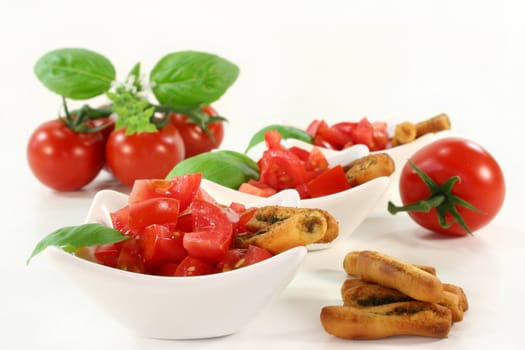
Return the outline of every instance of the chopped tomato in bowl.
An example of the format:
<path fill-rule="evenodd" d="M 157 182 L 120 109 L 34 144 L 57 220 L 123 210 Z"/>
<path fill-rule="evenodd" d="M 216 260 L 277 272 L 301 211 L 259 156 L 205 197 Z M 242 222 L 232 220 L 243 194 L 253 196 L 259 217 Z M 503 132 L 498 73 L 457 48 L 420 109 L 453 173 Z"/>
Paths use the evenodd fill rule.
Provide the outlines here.
<path fill-rule="evenodd" d="M 233 235 L 243 229 L 244 216 L 249 216 L 249 208 L 268 205 L 285 205 L 298 206 L 298 198 L 295 192 L 287 191 L 268 198 L 237 198 L 233 204 L 224 206 L 205 190 L 202 182 L 197 188 L 192 175 L 175 183 L 144 180 L 127 195 L 109 189 L 96 193 L 85 222 L 110 226 L 117 222 L 120 230 L 130 237 L 124 241 L 92 247 L 80 257 L 53 246 L 45 251 L 48 257 L 108 314 L 123 325 L 141 336 L 166 339 L 192 339 L 222 336 L 238 332 L 245 328 L 270 301 L 281 293 L 293 278 L 307 252 L 304 246 L 295 247 L 275 255 L 255 246 L 244 249 L 233 248 L 230 244 Z M 182 199 L 176 206 L 165 199 L 183 198 L 188 194 L 194 198 L 186 205 Z M 133 205 L 147 203 L 149 208 L 134 213 Z M 132 217 L 137 213 L 148 217 L 138 220 Z M 164 223 L 152 223 L 158 219 Z"/>

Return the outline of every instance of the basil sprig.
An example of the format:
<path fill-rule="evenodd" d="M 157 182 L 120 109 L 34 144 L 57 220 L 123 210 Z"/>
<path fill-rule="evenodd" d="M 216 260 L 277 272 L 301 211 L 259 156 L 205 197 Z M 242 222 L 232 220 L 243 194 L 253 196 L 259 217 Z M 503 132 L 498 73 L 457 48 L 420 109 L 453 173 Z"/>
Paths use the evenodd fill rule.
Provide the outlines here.
<path fill-rule="evenodd" d="M 249 157 L 239 152 L 227 150 L 206 152 L 186 159 L 178 163 L 170 172 L 167 177 L 168 180 L 175 176 L 193 173 L 202 173 L 204 178 L 229 188 L 238 189 L 241 184 L 251 179 L 257 179 L 259 176 L 259 169 L 256 162 Z"/>
<path fill-rule="evenodd" d="M 34 68 L 34 72 L 38 78 L 47 88 L 56 93 L 67 98 L 78 100 L 88 99 L 102 94 L 109 90 L 116 76 L 114 65 L 107 58 L 100 54 L 89 50 L 78 48 L 65 48 L 51 51 L 47 53 L 38 60 Z"/>
<path fill-rule="evenodd" d="M 246 153 L 252 148 L 258 144 L 264 141 L 264 136 L 267 131 L 274 130 L 278 131 L 282 138 L 286 139 L 290 138 L 300 140 L 312 144 L 313 140 L 312 136 L 305 131 L 301 129 L 292 126 L 288 126 L 279 124 L 273 124 L 265 127 L 261 129 L 254 134 L 250 140 L 248 145 L 244 153 Z"/>
<path fill-rule="evenodd" d="M 117 230 L 98 223 L 90 223 L 77 226 L 70 226 L 61 228 L 51 233 L 38 242 L 27 261 L 28 264 L 32 258 L 43 251 L 50 246 L 57 246 L 68 252 L 73 253 L 79 248 L 102 244 L 107 244 L 122 241 L 129 238 Z"/>
<path fill-rule="evenodd" d="M 167 54 L 156 63 L 150 73 L 148 81 L 141 81 L 139 62 L 132 68 L 125 82 L 117 83 L 115 69 L 110 60 L 97 52 L 78 48 L 64 48 L 48 52 L 37 61 L 34 71 L 38 79 L 49 89 L 67 99 L 86 100 L 104 94 L 112 101 L 112 110 L 117 116 L 116 128 L 129 127 L 132 132 L 153 132 L 164 125 L 170 113 L 179 113 L 187 115 L 191 121 L 203 128 L 210 135 L 207 125 L 214 121 L 202 111 L 203 107 L 217 101 L 235 81 L 239 74 L 239 68 L 231 62 L 221 57 L 209 53 L 194 51 L 183 51 Z M 96 114 L 95 108 L 85 107 L 72 112 L 89 111 L 81 116 L 86 119 Z M 146 88 L 152 91 L 159 105 L 147 100 Z M 76 121 L 75 130 L 82 129 L 81 124 L 85 120 Z M 165 116 L 164 120 L 158 120 L 157 112 Z"/>

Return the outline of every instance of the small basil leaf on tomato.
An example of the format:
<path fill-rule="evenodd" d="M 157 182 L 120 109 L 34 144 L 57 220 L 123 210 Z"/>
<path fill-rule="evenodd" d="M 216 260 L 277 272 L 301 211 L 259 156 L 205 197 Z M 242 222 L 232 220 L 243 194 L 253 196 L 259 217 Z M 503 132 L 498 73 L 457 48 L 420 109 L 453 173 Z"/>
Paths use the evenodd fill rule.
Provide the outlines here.
<path fill-rule="evenodd" d="M 259 169 L 256 162 L 249 157 L 241 153 L 227 150 L 206 152 L 186 159 L 176 165 L 167 176 L 167 180 L 173 178 L 171 177 L 194 173 L 202 173 L 202 177 L 226 187 L 234 189 L 238 189 L 241 184 L 251 179 L 257 179 L 259 176 Z"/>
<path fill-rule="evenodd" d="M 272 130 L 277 130 L 284 140 L 289 138 L 296 139 L 312 144 L 313 140 L 312 136 L 305 131 L 296 127 L 276 124 L 265 127 L 261 129 L 254 134 L 250 140 L 245 152 L 246 153 L 252 148 L 258 144 L 264 141 L 264 136 L 266 132 Z"/>
<path fill-rule="evenodd" d="M 34 71 L 38 79 L 49 89 L 54 92 L 67 98 L 78 100 L 87 99 L 100 95 L 110 89 L 111 83 L 115 80 L 116 74 L 114 66 L 107 58 L 100 54 L 89 50 L 78 48 L 64 48 L 51 51 L 42 56 L 37 62 L 34 68 Z"/>
<path fill-rule="evenodd" d="M 176 107 L 190 107 L 202 104 L 210 104 L 219 99 L 234 82 L 237 78 L 239 73 L 239 68 L 231 62 L 218 56 L 208 53 L 192 51 L 182 51 L 169 54 L 160 59 L 153 68 L 150 73 L 150 80 L 153 84 L 152 90 L 156 98 L 161 104 Z"/>
<path fill-rule="evenodd" d="M 139 97 L 137 94 L 123 86 L 118 86 L 115 92 L 109 92 L 106 94 L 112 102 L 112 110 L 118 117 L 115 123 L 115 131 L 125 127 L 125 134 L 128 135 L 145 132 L 155 132 L 159 129 L 150 121 L 154 113 L 154 107 L 151 107 L 148 101 Z"/>
<path fill-rule="evenodd" d="M 61 248 L 68 252 L 75 252 L 78 248 L 91 246 L 95 245 L 113 243 L 125 240 L 125 239 L 129 238 L 117 230 L 97 223 L 90 223 L 77 226 L 70 226 L 61 228 L 51 233 L 38 242 L 30 256 L 27 260 L 27 264 L 36 255 L 40 253 L 50 246 L 56 246 Z"/>

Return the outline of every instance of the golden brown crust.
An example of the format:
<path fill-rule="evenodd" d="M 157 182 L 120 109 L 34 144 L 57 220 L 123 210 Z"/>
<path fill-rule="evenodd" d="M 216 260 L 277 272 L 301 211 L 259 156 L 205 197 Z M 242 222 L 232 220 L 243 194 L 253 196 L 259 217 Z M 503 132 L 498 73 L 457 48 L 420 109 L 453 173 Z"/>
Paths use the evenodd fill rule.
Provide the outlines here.
<path fill-rule="evenodd" d="M 344 281 L 341 290 L 342 299 L 345 306 L 364 307 L 382 305 L 390 303 L 415 300 L 400 291 L 385 286 L 353 278 L 350 278 Z M 461 304 L 459 296 L 451 292 L 443 291 L 442 297 L 437 304 L 447 307 L 451 310 L 453 322 L 458 322 L 462 320 L 464 311 Z"/>
<path fill-rule="evenodd" d="M 395 165 L 393 159 L 386 153 L 375 153 L 360 158 L 353 161 L 344 167 L 347 178 L 352 188 L 353 187 L 360 185 L 378 177 L 389 176 L 395 171 Z"/>
<path fill-rule="evenodd" d="M 412 122 L 406 121 L 396 125 L 393 136 L 391 142 L 393 146 L 401 145 L 409 143 L 415 140 L 417 135 L 417 131 L 416 127 Z"/>
<path fill-rule="evenodd" d="M 323 327 L 329 334 L 346 339 L 376 339 L 399 335 L 415 335 L 442 338 L 447 337 L 452 325 L 452 316 L 448 308 L 432 303 L 417 301 L 407 301 L 363 308 L 358 308 L 350 306 L 329 306 L 323 307 L 320 317 Z"/>
<path fill-rule="evenodd" d="M 351 276 L 359 277 L 364 280 L 377 283 L 397 290 L 417 300 L 432 302 L 437 302 L 442 298 L 443 287 L 441 281 L 435 276 L 413 265 L 392 257 L 373 251 L 362 251 L 358 252 L 351 252 L 346 255 L 343 263 L 344 269 Z"/>
<path fill-rule="evenodd" d="M 397 290 L 373 283 L 364 282 L 360 285 L 356 285 L 345 290 L 342 295 L 343 305 L 348 306 L 361 307 L 376 306 L 390 303 L 406 301 L 411 301 L 413 299 L 402 293 Z"/>
<path fill-rule="evenodd" d="M 448 283 L 444 283 L 443 285 L 444 291 L 446 291 L 454 294 L 457 295 L 458 299 L 458 305 L 463 312 L 464 310 L 464 312 L 468 310 L 469 306 L 466 294 L 462 288 L 453 284 Z"/>
<path fill-rule="evenodd" d="M 447 114 L 443 113 L 435 116 L 429 119 L 416 123 L 416 137 L 419 137 L 429 133 L 442 131 L 450 129 L 451 125 L 450 120 Z"/>
<path fill-rule="evenodd" d="M 250 232 L 267 232 L 277 228 L 270 227 L 280 222 L 285 221 L 294 216 L 307 216 L 314 212 L 323 215 L 326 221 L 326 228 L 324 234 L 316 241 L 311 243 L 327 243 L 333 241 L 339 235 L 339 225 L 336 219 L 331 214 L 324 210 L 320 209 L 301 208 L 278 206 L 267 206 L 263 207 L 257 208 L 251 219 L 247 222 L 246 227 Z M 275 226 L 279 227 L 281 224 Z"/>
<path fill-rule="evenodd" d="M 271 253 L 276 254 L 294 247 L 307 245 L 319 242 L 328 242 L 336 238 L 338 234 L 338 225 L 336 220 L 324 210 L 275 206 L 260 207 L 256 210 L 251 220 L 246 225 L 250 231 L 256 231 L 256 233 L 245 237 L 239 236 L 236 242 L 239 247 L 246 247 L 251 244 L 267 249 Z"/>
<path fill-rule="evenodd" d="M 448 308 L 449 308 L 452 314 L 452 322 L 459 322 L 463 320 L 464 311 L 460 305 L 459 299 L 458 295 L 447 291 L 443 291 L 442 299 L 437 303 L 439 304 Z"/>
<path fill-rule="evenodd" d="M 425 265 L 414 265 L 422 270 L 427 272 L 433 275 L 436 275 L 436 268 L 431 266 Z"/>

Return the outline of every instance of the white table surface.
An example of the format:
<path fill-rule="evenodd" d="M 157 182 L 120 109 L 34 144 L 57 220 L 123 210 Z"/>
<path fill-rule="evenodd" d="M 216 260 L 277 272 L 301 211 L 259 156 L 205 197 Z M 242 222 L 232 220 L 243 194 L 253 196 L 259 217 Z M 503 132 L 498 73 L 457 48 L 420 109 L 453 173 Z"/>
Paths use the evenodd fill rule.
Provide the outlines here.
<path fill-rule="evenodd" d="M 522 222 L 525 192 L 523 184 L 524 76 L 525 69 L 523 11 L 518 1 L 267 1 L 263 2 L 221 1 L 60 1 L 19 1 L 0 4 L 0 30 L 3 48 L 0 57 L 0 112 L 2 123 L 2 223 L 0 265 L 0 349 L 189 349 L 214 348 L 245 349 L 404 348 L 408 345 L 426 349 L 523 348 L 525 284 L 523 277 L 525 234 Z M 229 119 L 223 148 L 242 150 L 253 132 L 268 123 L 284 120 L 303 125 L 313 118 L 325 118 L 330 122 L 367 116 L 372 120 L 416 120 L 444 112 L 450 114 L 455 132 L 483 144 L 498 160 L 507 178 L 507 195 L 504 207 L 495 220 L 473 236 L 456 239 L 427 235 L 405 215 L 390 216 L 377 210 L 344 243 L 332 249 L 308 254 L 303 266 L 284 293 L 240 333 L 222 338 L 198 341 L 162 341 L 137 337 L 108 317 L 43 257 L 36 258 L 29 267 L 24 264 L 35 243 L 44 235 L 61 226 L 81 224 L 95 191 L 113 185 L 105 173 L 80 192 L 56 193 L 42 186 L 30 173 L 25 156 L 26 143 L 33 128 L 56 115 L 61 101 L 38 82 L 31 69 L 40 55 L 52 49 L 66 46 L 86 47 L 103 53 L 115 63 L 120 79 L 139 60 L 147 70 L 166 52 L 191 49 L 214 52 L 239 64 L 242 75 L 215 107 Z M 318 318 L 322 306 L 339 302 L 338 288 L 344 276 L 341 266 L 343 254 L 354 249 L 374 249 L 418 263 L 434 265 L 443 280 L 463 286 L 471 303 L 463 321 L 453 326 L 448 339 L 402 337 L 373 341 L 343 341 L 324 333 Z"/>

